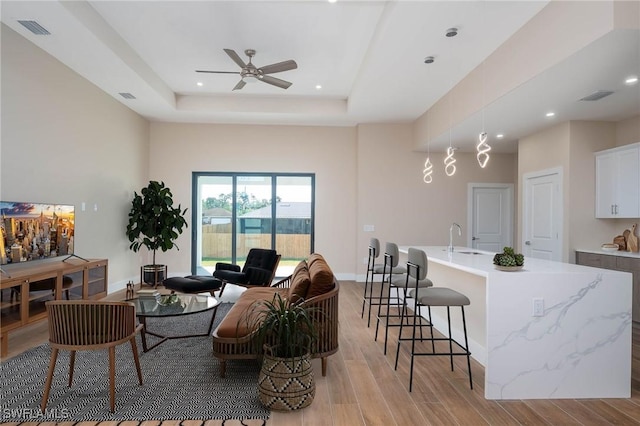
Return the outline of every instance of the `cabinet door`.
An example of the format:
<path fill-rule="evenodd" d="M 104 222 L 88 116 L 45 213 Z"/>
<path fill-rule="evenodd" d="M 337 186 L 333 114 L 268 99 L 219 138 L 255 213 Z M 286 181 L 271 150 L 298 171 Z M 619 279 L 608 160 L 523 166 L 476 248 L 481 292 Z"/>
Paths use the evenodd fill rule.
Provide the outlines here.
<path fill-rule="evenodd" d="M 617 153 L 617 176 L 618 182 L 616 190 L 617 194 L 616 199 L 616 217 L 623 218 L 636 218 L 640 216 L 640 148 L 636 147 L 631 149 L 621 151 Z"/>
<path fill-rule="evenodd" d="M 615 152 L 596 156 L 596 218 L 610 218 L 615 217 L 615 200 L 617 175 L 616 158 Z"/>
<path fill-rule="evenodd" d="M 616 258 L 615 256 L 581 252 L 576 252 L 576 264 L 606 269 L 616 269 Z"/>
<path fill-rule="evenodd" d="M 640 216 L 640 144 L 633 144 L 632 146 L 619 148 L 602 152 L 596 154 L 596 218 L 636 218 Z"/>
<path fill-rule="evenodd" d="M 6 331 L 23 325 L 24 311 L 23 294 L 25 294 L 27 283 L 25 280 L 10 280 L 1 283 L 0 288 L 0 328 L 3 333 Z"/>
<path fill-rule="evenodd" d="M 617 260 L 617 269 L 623 271 L 633 273 L 633 284 L 632 317 L 633 321 L 640 322 L 640 259 L 624 257 L 619 257 Z"/>
<path fill-rule="evenodd" d="M 100 298 L 105 296 L 107 289 L 107 273 L 108 264 L 106 260 L 104 261 L 100 261 L 90 266 L 85 270 L 86 278 L 85 277 L 86 285 L 86 291 L 85 298 L 92 299 Z"/>
<path fill-rule="evenodd" d="M 27 302 L 28 310 L 28 316 L 27 321 L 32 322 L 46 317 L 46 309 L 45 305 L 47 301 L 55 300 L 58 287 L 58 276 L 57 272 L 53 271 L 52 272 L 39 275 L 34 275 L 29 278 L 27 286 L 28 292 Z"/>

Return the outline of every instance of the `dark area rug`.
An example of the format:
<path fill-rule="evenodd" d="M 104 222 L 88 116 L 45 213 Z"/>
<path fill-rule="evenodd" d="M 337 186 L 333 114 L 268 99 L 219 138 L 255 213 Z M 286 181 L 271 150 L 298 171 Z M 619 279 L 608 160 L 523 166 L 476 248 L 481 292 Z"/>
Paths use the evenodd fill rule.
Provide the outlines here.
<path fill-rule="evenodd" d="M 68 387 L 69 352 L 60 350 L 46 412 L 39 410 L 50 357 L 50 348 L 47 344 L 36 347 L 1 364 L 0 421 L 32 421 L 37 422 L 153 420 L 268 419 L 270 413 L 258 401 L 257 382 L 260 366 L 255 360 L 227 362 L 226 378 L 219 377 L 219 362 L 212 354 L 212 344 L 210 336 L 168 340 L 144 354 L 139 336 L 138 345 L 144 385 L 139 387 L 130 345 L 119 345 L 116 352 L 116 411 L 112 414 L 109 410 L 108 371 L 108 351 L 77 351 L 73 387 Z M 212 315 L 210 311 L 187 316 L 147 319 L 148 329 L 164 335 L 179 335 L 205 333 Z M 232 304 L 224 303 L 217 308 L 216 323 L 222 319 Z M 148 344 L 154 344 L 153 336 L 147 335 Z"/>

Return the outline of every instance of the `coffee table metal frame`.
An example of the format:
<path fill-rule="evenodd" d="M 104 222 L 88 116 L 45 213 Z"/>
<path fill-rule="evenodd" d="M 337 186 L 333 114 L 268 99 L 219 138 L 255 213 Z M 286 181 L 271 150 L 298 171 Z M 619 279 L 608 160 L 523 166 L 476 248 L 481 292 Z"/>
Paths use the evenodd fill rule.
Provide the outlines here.
<path fill-rule="evenodd" d="M 177 294 L 179 302 L 185 302 L 184 309 L 179 312 L 171 308 L 176 305 L 162 305 L 158 303 L 155 298 L 149 297 L 137 298 L 126 300 L 135 304 L 136 310 L 136 315 L 143 327 L 141 331 L 141 336 L 143 352 L 147 352 L 164 342 L 171 339 L 210 336 L 220 301 L 212 296 L 189 294 Z M 201 334 L 197 334 L 170 336 L 166 336 L 147 330 L 146 317 L 168 317 L 189 315 L 203 312 L 214 309 L 207 333 Z M 146 334 L 152 335 L 162 339 L 150 346 L 147 345 Z M 193 307 L 193 301 L 203 302 L 207 302 L 206 305 Z M 149 311 L 147 305 L 154 306 L 155 309 Z"/>

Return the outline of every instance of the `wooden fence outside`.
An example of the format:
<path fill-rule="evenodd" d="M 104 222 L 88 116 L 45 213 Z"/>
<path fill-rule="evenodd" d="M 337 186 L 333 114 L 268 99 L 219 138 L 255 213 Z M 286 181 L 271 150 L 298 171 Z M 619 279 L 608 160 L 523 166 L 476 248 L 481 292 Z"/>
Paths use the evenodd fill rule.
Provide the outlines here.
<path fill-rule="evenodd" d="M 227 224 L 223 225 L 202 225 L 202 257 L 216 259 L 230 259 L 232 256 L 232 235 L 230 231 L 230 225 Z M 305 259 L 310 253 L 310 246 L 311 236 L 308 234 L 278 234 L 276 238 L 276 251 L 281 254 L 283 259 Z M 241 236 L 237 240 L 237 249 L 238 253 L 246 253 L 252 248 L 267 248 L 271 247 L 271 234 L 238 234 Z"/>

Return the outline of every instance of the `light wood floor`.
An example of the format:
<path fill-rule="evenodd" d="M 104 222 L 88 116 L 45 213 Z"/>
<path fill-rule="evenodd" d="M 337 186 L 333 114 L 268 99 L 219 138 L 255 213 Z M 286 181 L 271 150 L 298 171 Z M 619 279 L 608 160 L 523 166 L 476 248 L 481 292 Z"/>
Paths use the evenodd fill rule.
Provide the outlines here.
<path fill-rule="evenodd" d="M 632 395 L 631 399 L 543 400 L 524 400 L 490 401 L 484 399 L 484 369 L 478 363 L 472 362 L 474 389 L 470 390 L 463 356 L 457 360 L 455 373 L 450 371 L 447 360 L 443 358 L 419 358 L 415 363 L 413 393 L 408 392 L 408 372 L 409 358 L 402 354 L 398 371 L 393 370 L 395 354 L 391 344 L 387 356 L 383 355 L 382 341 L 374 342 L 375 322 L 371 328 L 366 328 L 366 321 L 360 318 L 363 284 L 345 280 L 341 283 L 340 302 L 340 350 L 329 358 L 327 377 L 320 376 L 320 360 L 314 360 L 317 390 L 314 402 L 306 409 L 291 413 L 272 412 L 268 425 L 277 426 L 344 425 L 348 426 L 361 425 L 519 425 L 640 425 L 640 325 L 634 324 L 633 335 Z M 47 341 L 46 323 L 38 323 L 10 335 L 9 357 Z M 122 295 L 114 292 L 108 299 L 121 299 Z M 206 422 L 210 426 L 222 425 L 221 421 Z M 224 424 L 230 426 L 241 422 L 229 421 Z M 252 425 L 260 422 L 246 422 Z"/>

